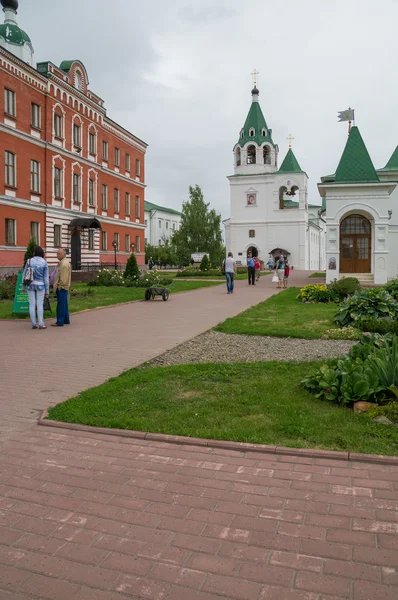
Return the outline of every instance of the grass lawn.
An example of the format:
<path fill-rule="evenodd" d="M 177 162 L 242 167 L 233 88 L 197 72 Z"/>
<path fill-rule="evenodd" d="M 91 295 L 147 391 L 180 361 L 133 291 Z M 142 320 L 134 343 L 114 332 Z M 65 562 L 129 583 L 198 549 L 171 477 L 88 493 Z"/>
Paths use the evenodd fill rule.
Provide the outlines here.
<path fill-rule="evenodd" d="M 290 337 L 310 339 L 320 338 L 327 329 L 337 328 L 332 321 L 333 317 L 337 310 L 336 304 L 305 304 L 295 300 L 300 288 L 291 288 L 271 297 L 267 300 L 241 313 L 233 318 L 229 318 L 214 329 L 225 333 L 234 334 L 263 335 L 281 337 Z"/>
<path fill-rule="evenodd" d="M 326 272 L 318 272 L 310 275 L 309 278 L 326 278 Z"/>
<path fill-rule="evenodd" d="M 266 363 L 185 365 L 181 366 L 133 369 L 50 409 L 48 418 L 60 421 L 110 428 L 118 428 L 196 437 L 307 448 L 312 448 L 392 455 L 398 455 L 398 429 L 374 423 L 364 415 L 355 415 L 351 410 L 320 401 L 299 387 L 300 380 L 319 366 L 321 362 L 289 363 L 264 362 Z"/>
<path fill-rule="evenodd" d="M 144 300 L 145 289 L 141 288 L 133 288 L 93 286 L 94 294 L 86 297 L 71 297 L 69 303 L 69 311 L 72 313 L 101 306 L 107 306 L 134 300 Z M 174 280 L 170 288 L 170 297 L 175 293 L 193 290 L 214 285 L 218 285 L 218 282 L 200 281 L 182 281 Z M 2 300 L 0 303 L 0 318 L 5 318 L 9 319 L 16 318 L 29 318 L 29 315 L 12 317 L 12 301 Z M 77 291 L 87 291 L 88 287 L 87 284 L 78 283 L 72 284 L 72 288 Z M 52 299 L 53 315 L 55 314 L 56 299 Z M 45 317 L 51 316 L 49 312 L 46 312 Z"/>

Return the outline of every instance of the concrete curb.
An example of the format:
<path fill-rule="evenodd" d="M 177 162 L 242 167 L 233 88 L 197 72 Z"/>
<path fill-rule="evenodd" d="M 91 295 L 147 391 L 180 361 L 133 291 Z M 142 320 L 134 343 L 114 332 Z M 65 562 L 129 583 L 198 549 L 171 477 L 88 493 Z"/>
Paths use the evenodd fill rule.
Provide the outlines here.
<path fill-rule="evenodd" d="M 117 429 L 111 429 L 56 421 L 48 419 L 48 409 L 44 409 L 38 421 L 38 425 L 47 427 L 102 434 L 117 437 L 121 437 L 174 444 L 226 449 L 243 452 L 254 452 L 268 454 L 305 457 L 313 459 L 320 459 L 350 461 L 398 466 L 398 457 L 390 456 L 355 453 L 312 449 L 300 449 L 278 446 L 229 441 L 205 439 L 156 433 Z"/>

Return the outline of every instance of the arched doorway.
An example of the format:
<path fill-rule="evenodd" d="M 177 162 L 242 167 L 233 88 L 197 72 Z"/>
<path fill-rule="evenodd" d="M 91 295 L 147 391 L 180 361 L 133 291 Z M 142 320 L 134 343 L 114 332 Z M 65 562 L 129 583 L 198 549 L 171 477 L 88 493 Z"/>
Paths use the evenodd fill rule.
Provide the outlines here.
<path fill-rule="evenodd" d="M 257 247 L 253 246 L 252 246 L 248 248 L 247 253 L 247 255 L 248 257 L 250 252 L 254 258 L 258 257 L 258 251 Z"/>
<path fill-rule="evenodd" d="M 340 273 L 371 273 L 371 223 L 366 217 L 357 214 L 353 214 L 342 220 L 340 226 Z"/>
<path fill-rule="evenodd" d="M 71 264 L 72 270 L 81 270 L 81 239 L 79 231 L 76 228 L 71 235 Z"/>

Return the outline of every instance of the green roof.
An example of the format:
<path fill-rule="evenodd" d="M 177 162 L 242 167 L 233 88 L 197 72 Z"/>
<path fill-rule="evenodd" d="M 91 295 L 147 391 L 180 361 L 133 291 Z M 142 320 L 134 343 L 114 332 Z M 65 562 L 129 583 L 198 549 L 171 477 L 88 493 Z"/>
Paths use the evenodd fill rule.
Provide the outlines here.
<path fill-rule="evenodd" d="M 252 141 L 259 145 L 263 144 L 264 142 L 268 142 L 274 146 L 274 143 L 272 139 L 272 130 L 269 130 L 262 112 L 259 102 L 251 100 L 252 102 L 243 128 L 239 139 L 238 144 L 242 147 L 248 142 Z M 250 136 L 249 133 L 252 128 L 254 129 L 254 136 Z"/>
<path fill-rule="evenodd" d="M 284 207 L 285 209 L 290 208 L 298 208 L 299 206 L 299 202 L 294 201 L 290 200 L 284 200 Z"/>
<path fill-rule="evenodd" d="M 8 43 L 22 46 L 26 43 L 31 44 L 31 41 L 28 35 L 20 28 L 16 25 L 11 23 L 0 24 L 0 37 L 4 39 Z"/>
<path fill-rule="evenodd" d="M 291 148 L 290 147 L 279 169 L 278 173 L 301 173 L 303 172 Z"/>
<path fill-rule="evenodd" d="M 81 62 L 77 60 L 64 60 L 66 61 L 62 61 L 59 68 L 66 73 L 68 73 L 70 69 L 72 64 L 75 62 Z"/>
<path fill-rule="evenodd" d="M 349 183 L 372 182 L 380 182 L 367 149 L 357 126 L 353 126 L 350 133 L 343 153 L 336 171 L 335 183 Z"/>
<path fill-rule="evenodd" d="M 398 146 L 397 146 L 393 153 L 388 162 L 384 168 L 380 169 L 380 171 L 398 171 Z"/>
<path fill-rule="evenodd" d="M 155 204 L 148 201 L 145 201 L 144 206 L 144 210 L 147 211 L 155 211 L 157 210 L 173 214 L 180 215 L 181 215 L 181 212 L 175 210 L 170 208 L 160 206 Z"/>

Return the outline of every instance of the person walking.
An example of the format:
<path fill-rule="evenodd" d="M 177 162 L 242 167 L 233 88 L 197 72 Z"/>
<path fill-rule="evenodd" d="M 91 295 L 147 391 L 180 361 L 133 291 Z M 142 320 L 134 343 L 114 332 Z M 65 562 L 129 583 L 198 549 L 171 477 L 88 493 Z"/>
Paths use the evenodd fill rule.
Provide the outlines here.
<path fill-rule="evenodd" d="M 283 288 L 287 289 L 288 287 L 288 279 L 290 272 L 290 265 L 288 261 L 287 260 L 285 264 L 284 275 L 283 284 Z"/>
<path fill-rule="evenodd" d="M 60 327 L 70 324 L 70 320 L 68 306 L 68 294 L 71 283 L 71 266 L 69 261 L 66 257 L 66 251 L 60 248 L 57 252 L 57 257 L 60 262 L 59 262 L 54 279 L 54 289 L 56 293 L 57 301 L 56 317 L 57 317 L 56 323 L 52 324 L 53 327 Z"/>
<path fill-rule="evenodd" d="M 280 255 L 276 262 L 275 266 L 276 270 L 276 274 L 278 278 L 278 283 L 277 288 L 282 288 L 284 276 L 285 268 L 285 260 L 283 255 Z"/>
<path fill-rule="evenodd" d="M 258 282 L 260 278 L 260 273 L 261 267 L 260 262 L 258 258 L 259 257 L 255 257 L 255 278 L 256 282 Z"/>
<path fill-rule="evenodd" d="M 49 274 L 48 265 L 44 258 L 44 250 L 39 246 L 35 246 L 33 250 L 33 257 L 28 260 L 24 268 L 22 279 L 23 283 L 23 292 L 28 294 L 29 304 L 29 311 L 32 327 L 32 329 L 46 329 L 44 322 L 44 298 L 49 296 Z M 30 275 L 29 282 L 24 280 Z"/>
<path fill-rule="evenodd" d="M 150 257 L 148 263 L 149 270 L 152 270 L 153 266 L 153 261 L 152 257 Z"/>
<path fill-rule="evenodd" d="M 255 261 L 252 255 L 253 254 L 249 252 L 247 260 L 248 276 L 248 284 L 251 285 L 255 285 Z"/>
<path fill-rule="evenodd" d="M 227 257 L 224 262 L 224 267 L 226 279 L 227 289 L 227 294 L 232 294 L 234 290 L 234 280 L 236 269 L 236 265 L 232 252 L 229 252 Z"/>

